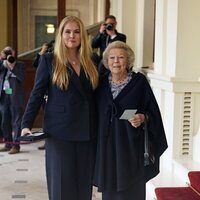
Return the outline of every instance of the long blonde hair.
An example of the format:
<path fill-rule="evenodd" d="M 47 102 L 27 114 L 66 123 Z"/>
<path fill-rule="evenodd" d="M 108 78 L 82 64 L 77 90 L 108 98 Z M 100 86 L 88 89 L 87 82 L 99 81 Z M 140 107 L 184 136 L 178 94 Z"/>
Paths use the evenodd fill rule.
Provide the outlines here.
<path fill-rule="evenodd" d="M 62 39 L 62 34 L 64 30 L 65 25 L 70 22 L 76 22 L 80 29 L 81 43 L 78 51 L 80 59 L 80 63 L 83 69 L 86 76 L 90 81 L 93 88 L 94 89 L 97 87 L 98 83 L 98 72 L 91 59 L 92 53 L 91 45 L 90 45 L 87 33 L 85 29 L 82 21 L 78 18 L 74 16 L 66 16 L 61 22 L 59 26 L 58 32 L 56 37 L 54 51 L 53 73 L 52 79 L 53 83 L 63 90 L 68 88 L 69 82 L 69 76 L 68 71 L 66 66 L 69 61 L 68 52 L 68 50 L 64 43 Z"/>

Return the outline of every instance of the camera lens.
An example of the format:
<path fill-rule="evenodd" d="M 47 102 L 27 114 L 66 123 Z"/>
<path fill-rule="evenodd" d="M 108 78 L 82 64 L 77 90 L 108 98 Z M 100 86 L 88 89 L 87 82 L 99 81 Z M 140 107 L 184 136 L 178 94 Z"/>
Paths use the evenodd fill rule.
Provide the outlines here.
<path fill-rule="evenodd" d="M 107 24 L 106 29 L 110 31 L 111 30 L 113 30 L 113 25 L 111 24 Z"/>
<path fill-rule="evenodd" d="M 10 63 L 14 63 L 15 62 L 15 58 L 14 57 L 10 55 L 10 56 L 7 57 L 7 61 Z"/>
<path fill-rule="evenodd" d="M 12 51 L 10 49 L 6 49 L 3 51 L 6 57 L 5 56 L 5 60 L 6 58 L 9 63 L 14 63 L 15 62 L 15 58 L 16 57 L 12 56 Z"/>

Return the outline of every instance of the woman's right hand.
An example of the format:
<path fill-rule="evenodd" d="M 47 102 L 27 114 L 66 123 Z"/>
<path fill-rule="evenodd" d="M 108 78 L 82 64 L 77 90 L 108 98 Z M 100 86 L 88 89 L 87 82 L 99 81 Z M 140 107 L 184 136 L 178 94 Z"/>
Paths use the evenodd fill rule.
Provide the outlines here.
<path fill-rule="evenodd" d="M 129 119 L 128 121 L 130 122 L 132 126 L 136 128 L 140 126 L 144 121 L 145 117 L 144 114 L 140 113 L 137 113 L 137 115 L 136 113 L 134 117 Z"/>
<path fill-rule="evenodd" d="M 27 135 L 32 134 L 31 130 L 28 128 L 23 128 L 21 132 L 21 136 L 23 136 Z"/>

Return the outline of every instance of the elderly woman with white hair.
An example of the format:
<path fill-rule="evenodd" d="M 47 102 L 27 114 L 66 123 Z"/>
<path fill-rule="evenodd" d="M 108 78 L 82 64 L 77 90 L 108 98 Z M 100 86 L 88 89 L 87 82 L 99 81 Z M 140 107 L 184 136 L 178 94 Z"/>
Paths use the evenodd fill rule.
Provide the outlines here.
<path fill-rule="evenodd" d="M 96 161 L 94 179 L 94 184 L 102 194 L 102 200 L 145 200 L 145 185 L 147 181 L 156 176 L 159 172 L 159 159 L 161 155 L 167 148 L 167 144 L 161 116 L 157 103 L 151 88 L 145 76 L 139 72 L 137 73 L 132 70 L 134 59 L 134 53 L 130 47 L 123 42 L 117 41 L 108 45 L 103 55 L 103 62 L 110 72 L 102 77 L 97 92 L 98 115 L 99 125 L 97 154 Z M 144 153 L 149 153 L 149 151 L 146 152 L 144 125 L 146 125 L 149 135 L 148 143 L 150 142 L 154 150 L 151 155 L 153 159 L 148 164 L 144 158 Z M 122 115 L 127 111 L 132 112 L 132 116 Z M 135 114 L 133 110 L 137 110 Z"/>

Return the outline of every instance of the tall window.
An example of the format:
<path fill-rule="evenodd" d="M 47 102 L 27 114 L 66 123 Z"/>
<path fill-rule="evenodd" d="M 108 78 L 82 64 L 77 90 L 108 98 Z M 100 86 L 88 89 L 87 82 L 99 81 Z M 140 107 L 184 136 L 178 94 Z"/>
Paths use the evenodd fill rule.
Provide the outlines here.
<path fill-rule="evenodd" d="M 40 46 L 45 42 L 49 42 L 55 39 L 55 35 L 57 24 L 56 26 L 57 18 L 58 17 L 52 16 L 36 16 L 35 19 L 35 47 L 39 47 Z"/>

